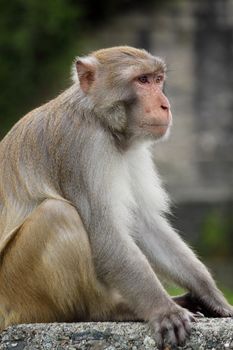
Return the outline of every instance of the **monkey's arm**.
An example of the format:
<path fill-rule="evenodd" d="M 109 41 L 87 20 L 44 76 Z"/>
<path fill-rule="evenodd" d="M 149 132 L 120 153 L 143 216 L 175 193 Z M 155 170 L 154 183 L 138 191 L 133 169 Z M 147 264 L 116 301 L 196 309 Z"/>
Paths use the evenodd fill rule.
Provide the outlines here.
<path fill-rule="evenodd" d="M 102 196 L 102 201 L 101 206 L 96 205 L 91 216 L 91 223 L 89 227 L 89 236 L 95 265 L 98 278 L 105 284 L 114 288 L 118 291 L 129 306 L 137 314 L 140 319 L 149 320 L 151 326 L 155 333 L 158 344 L 162 344 L 164 335 L 166 332 L 168 341 L 173 344 L 182 343 L 190 330 L 190 320 L 192 320 L 192 315 L 187 311 L 174 303 L 161 284 L 146 258 L 130 236 L 123 225 L 120 224 L 120 217 L 118 224 L 113 220 L 111 211 L 105 204 Z"/>
<path fill-rule="evenodd" d="M 157 303 L 168 301 L 169 297 L 157 277 L 147 260 L 140 250 L 125 230 L 124 226 L 120 231 L 111 218 L 111 212 L 110 214 L 104 205 L 105 210 L 96 207 L 93 213 L 89 233 L 90 241 L 97 274 L 98 278 L 109 285 L 117 289 L 121 294 L 129 303 L 132 308 L 137 311 L 138 315 L 142 315 L 146 318 L 150 318 L 151 310 L 157 307 Z M 101 222 L 98 220 L 101 216 Z"/>
<path fill-rule="evenodd" d="M 213 316 L 217 317 L 233 315 L 233 308 L 227 302 L 222 294 L 218 289 L 212 277 L 205 266 L 199 260 L 188 246 L 184 242 L 164 218 L 158 215 L 149 222 L 142 219 L 138 224 L 136 236 L 138 244 L 148 258 L 155 270 L 159 271 L 189 291 L 188 298 L 183 298 L 183 302 L 185 302 L 186 306 L 190 305 L 190 309 L 199 310 L 207 316 Z M 182 300 L 176 300 L 181 305 Z"/>

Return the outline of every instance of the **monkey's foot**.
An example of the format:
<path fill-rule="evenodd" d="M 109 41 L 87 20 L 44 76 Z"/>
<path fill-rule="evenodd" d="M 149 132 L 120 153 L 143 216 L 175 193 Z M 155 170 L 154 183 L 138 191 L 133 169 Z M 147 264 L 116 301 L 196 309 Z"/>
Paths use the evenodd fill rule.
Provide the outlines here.
<path fill-rule="evenodd" d="M 173 299 L 177 304 L 187 309 L 193 313 L 198 316 L 201 314 L 205 316 L 206 317 L 233 317 L 233 307 L 230 305 L 224 300 L 224 302 L 217 301 L 210 297 L 206 298 L 199 298 L 191 295 L 191 293 L 188 293 L 183 295 L 175 297 Z"/>

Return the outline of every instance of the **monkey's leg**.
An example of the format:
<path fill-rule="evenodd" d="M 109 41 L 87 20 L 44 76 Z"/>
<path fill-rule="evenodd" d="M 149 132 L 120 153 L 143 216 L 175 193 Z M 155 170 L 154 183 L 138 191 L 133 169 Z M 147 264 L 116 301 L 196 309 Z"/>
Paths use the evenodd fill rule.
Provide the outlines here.
<path fill-rule="evenodd" d="M 0 314 L 2 318 L 1 328 L 16 323 L 64 321 L 95 319 L 99 320 L 109 318 L 116 306 L 110 290 L 106 289 L 97 279 L 95 274 L 88 237 L 81 220 L 75 208 L 66 202 L 55 200 L 46 200 L 28 217 L 17 233 L 15 238 L 9 244 L 5 250 L 1 264 L 0 275 Z"/>

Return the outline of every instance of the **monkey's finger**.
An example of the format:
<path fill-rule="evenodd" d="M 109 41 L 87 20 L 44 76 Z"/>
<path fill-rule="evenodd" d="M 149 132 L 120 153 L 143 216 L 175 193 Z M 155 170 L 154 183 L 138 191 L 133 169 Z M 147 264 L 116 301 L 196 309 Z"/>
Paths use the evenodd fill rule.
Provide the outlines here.
<path fill-rule="evenodd" d="M 171 319 L 173 323 L 175 326 L 175 335 L 176 333 L 177 343 L 180 345 L 184 345 L 186 338 L 188 334 L 188 333 L 184 324 L 181 319 L 174 315 L 171 315 Z"/>
<path fill-rule="evenodd" d="M 175 324 L 171 319 L 166 317 L 166 318 L 163 319 L 161 323 L 161 328 L 162 336 L 166 344 L 167 343 L 172 345 L 176 345 L 178 344 L 176 335 L 175 330 L 176 325 Z"/>
<path fill-rule="evenodd" d="M 195 317 L 196 315 L 196 314 L 189 311 L 188 314 L 188 320 L 191 322 L 196 322 L 197 321 Z"/>
<path fill-rule="evenodd" d="M 162 333 L 161 328 L 158 322 L 153 322 L 152 324 L 151 322 L 152 333 L 153 331 L 155 342 L 156 340 L 157 347 L 160 349 L 158 350 L 162 350 L 164 349 L 164 345 Z"/>
<path fill-rule="evenodd" d="M 183 320 L 182 322 L 184 326 L 185 330 L 188 336 L 189 335 L 191 334 L 191 328 L 192 330 L 191 325 L 191 324 L 189 320 L 185 319 L 187 320 Z"/>
<path fill-rule="evenodd" d="M 197 318 L 201 318 L 205 317 L 204 314 L 199 311 L 196 311 L 194 315 L 195 319 L 197 316 Z"/>

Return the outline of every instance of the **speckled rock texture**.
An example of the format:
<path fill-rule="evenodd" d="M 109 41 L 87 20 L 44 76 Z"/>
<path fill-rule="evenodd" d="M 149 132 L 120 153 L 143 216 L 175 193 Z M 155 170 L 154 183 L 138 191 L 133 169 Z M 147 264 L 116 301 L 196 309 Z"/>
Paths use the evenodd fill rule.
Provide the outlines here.
<path fill-rule="evenodd" d="M 84 350 L 90 349 L 97 350 L 110 350 L 121 349 L 144 350 L 157 349 L 155 342 L 152 337 L 151 333 L 147 324 L 134 322 L 130 323 L 98 322 L 100 323 L 74 323 L 32 324 L 13 326 L 5 330 L 1 333 L 0 344 L 0 349 L 16 350 L 39 349 L 73 350 L 77 349 Z M 180 347 L 176 349 L 197 350 L 202 350 L 206 349 L 215 350 L 224 350 L 233 349 L 233 319 L 228 318 L 222 319 L 207 319 L 203 318 L 193 324 L 191 336 L 184 347 Z M 166 350 L 171 349 L 167 346 Z"/>

